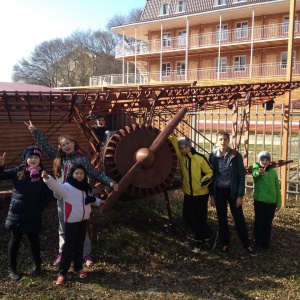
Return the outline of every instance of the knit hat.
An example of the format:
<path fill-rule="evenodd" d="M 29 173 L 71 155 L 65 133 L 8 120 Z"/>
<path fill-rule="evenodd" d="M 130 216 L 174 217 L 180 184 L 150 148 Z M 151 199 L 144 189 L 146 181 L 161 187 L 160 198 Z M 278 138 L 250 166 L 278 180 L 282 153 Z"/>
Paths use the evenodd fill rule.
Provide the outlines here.
<path fill-rule="evenodd" d="M 71 176 L 72 178 L 73 173 L 78 169 L 80 169 L 84 171 L 85 175 L 86 178 L 86 171 L 83 165 L 79 163 L 75 163 L 73 164 L 72 165 L 72 166 L 70 170 L 69 176 Z"/>
<path fill-rule="evenodd" d="M 35 146 L 28 146 L 30 147 L 26 147 L 23 151 L 23 160 L 26 162 L 29 157 L 33 155 L 35 155 L 39 157 L 41 160 L 42 158 L 42 150 L 39 148 Z"/>
<path fill-rule="evenodd" d="M 178 139 L 178 145 L 179 149 L 182 145 L 186 145 L 190 147 L 191 148 L 193 148 L 191 142 L 191 140 L 187 137 L 182 137 Z"/>
<path fill-rule="evenodd" d="M 271 161 L 271 156 L 269 152 L 267 151 L 261 151 L 258 155 L 258 161 L 260 161 L 264 159 L 269 159 L 267 160 Z"/>
<path fill-rule="evenodd" d="M 101 114 L 98 114 L 96 117 L 97 121 L 99 118 L 104 118 L 105 120 L 105 116 Z"/>

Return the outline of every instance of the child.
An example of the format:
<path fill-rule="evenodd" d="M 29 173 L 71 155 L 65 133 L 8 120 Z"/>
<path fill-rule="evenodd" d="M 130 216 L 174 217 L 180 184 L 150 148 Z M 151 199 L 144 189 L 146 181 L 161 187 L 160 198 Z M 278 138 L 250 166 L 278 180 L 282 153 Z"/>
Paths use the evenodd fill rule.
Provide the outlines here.
<path fill-rule="evenodd" d="M 96 116 L 96 120 L 97 124 L 92 126 L 92 128 L 99 138 L 102 144 L 102 145 L 106 142 L 105 137 L 105 132 L 109 129 L 106 127 L 106 123 L 105 118 L 102 114 L 100 114 Z"/>
<path fill-rule="evenodd" d="M 56 284 L 60 285 L 65 283 L 67 274 L 73 259 L 74 262 L 74 270 L 80 278 L 87 278 L 87 273 L 82 270 L 82 255 L 84 246 L 84 242 L 87 228 L 87 220 L 89 219 L 91 211 L 91 204 L 100 206 L 106 202 L 91 196 L 92 188 L 88 183 L 84 167 L 79 164 L 73 164 L 69 174 L 65 183 L 61 184 L 56 181 L 43 170 L 42 176 L 47 185 L 57 194 L 61 197 L 64 205 L 65 237 L 65 242 L 63 246 L 61 259 L 59 265 L 59 272 Z"/>
<path fill-rule="evenodd" d="M 242 207 L 243 203 L 243 198 L 245 190 L 245 169 L 242 156 L 239 152 L 229 147 L 230 136 L 226 131 L 216 133 L 217 143 L 211 154 L 209 156 L 209 160 L 214 170 L 214 176 L 212 184 L 209 187 L 210 190 L 211 204 L 216 207 L 219 225 L 219 234 L 222 245 L 221 253 L 229 253 L 230 235 L 227 213 L 227 204 L 229 204 L 230 210 L 233 217 L 238 235 L 245 249 L 246 249 L 250 256 L 256 256 L 257 254 L 251 245 L 248 237 L 248 233 Z"/>
<path fill-rule="evenodd" d="M 59 182 L 65 182 L 71 168 L 74 163 L 79 163 L 83 165 L 88 176 L 90 176 L 96 181 L 111 186 L 116 192 L 118 189 L 118 184 L 110 178 L 106 176 L 94 168 L 83 150 L 79 146 L 76 140 L 66 134 L 59 137 L 59 144 L 58 149 L 52 147 L 49 143 L 37 128 L 36 129 L 30 120 L 29 123 L 23 122 L 27 126 L 33 136 L 39 144 L 44 152 L 53 160 L 54 160 L 53 167 L 54 176 L 58 179 Z M 59 252 L 53 264 L 57 266 L 60 262 L 62 249 L 64 241 L 64 210 L 61 199 L 57 196 L 57 201 L 59 225 Z M 91 254 L 91 242 L 88 234 L 87 233 L 84 246 L 83 257 L 88 267 L 94 264 Z"/>
<path fill-rule="evenodd" d="M 254 163 L 252 170 L 252 175 L 254 179 L 254 192 L 253 196 L 254 200 L 254 209 L 255 213 L 254 230 L 255 244 L 258 251 L 269 251 L 272 226 L 272 222 L 274 218 L 275 212 L 279 210 L 281 206 L 281 195 L 278 177 L 276 171 L 272 169 L 270 165 L 271 157 L 269 152 L 265 151 L 261 151 L 258 156 L 259 163 Z"/>
<path fill-rule="evenodd" d="M 8 248 L 9 277 L 16 281 L 20 279 L 20 275 L 17 271 L 17 256 L 23 233 L 27 235 L 30 243 L 34 266 L 32 272 L 33 277 L 41 274 L 41 260 L 39 235 L 42 224 L 42 213 L 47 206 L 53 195 L 51 191 L 41 178 L 41 174 L 43 167 L 41 162 L 42 154 L 41 149 L 33 146 L 29 146 L 23 150 L 23 160 L 22 164 L 12 169 L 4 170 L 5 154 L 0 157 L 0 180 L 13 180 L 13 193 L 5 225 L 5 227 L 11 231 L 11 236 Z"/>
<path fill-rule="evenodd" d="M 195 246 L 194 251 L 200 251 L 200 245 L 208 241 L 212 250 L 214 249 L 217 238 L 217 232 L 215 232 L 207 225 L 207 216 L 209 193 L 208 186 L 212 180 L 213 176 L 213 169 L 205 156 L 199 153 L 192 147 L 190 139 L 186 137 L 183 137 L 178 140 L 175 136 L 171 135 L 169 138 L 173 145 L 180 163 L 182 175 L 182 190 L 184 194 L 183 213 L 183 218 L 186 223 L 191 229 L 195 236 Z"/>

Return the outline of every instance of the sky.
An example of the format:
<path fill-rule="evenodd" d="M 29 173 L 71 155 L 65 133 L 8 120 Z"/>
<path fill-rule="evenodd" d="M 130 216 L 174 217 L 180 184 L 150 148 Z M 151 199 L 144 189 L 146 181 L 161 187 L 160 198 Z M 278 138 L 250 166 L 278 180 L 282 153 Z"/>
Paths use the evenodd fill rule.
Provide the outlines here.
<path fill-rule="evenodd" d="M 17 62 L 23 58 L 27 59 L 37 45 L 55 38 L 65 38 L 69 36 L 76 30 L 106 30 L 106 23 L 115 15 L 127 15 L 133 8 L 145 8 L 146 0 L 78 0 L 0 0 L 0 9 L 1 13 L 0 22 L 0 82 L 12 82 L 11 78 L 13 67 Z"/>

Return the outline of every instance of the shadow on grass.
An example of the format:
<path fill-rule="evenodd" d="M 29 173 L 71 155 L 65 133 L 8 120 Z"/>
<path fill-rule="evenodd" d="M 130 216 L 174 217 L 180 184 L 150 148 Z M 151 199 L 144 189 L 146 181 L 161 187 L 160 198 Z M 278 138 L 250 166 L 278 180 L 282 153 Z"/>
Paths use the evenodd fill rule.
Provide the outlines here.
<path fill-rule="evenodd" d="M 55 286 L 57 269 L 52 264 L 57 253 L 58 237 L 56 209 L 48 209 L 44 215 L 44 230 L 41 236 L 44 273 L 41 278 L 30 278 L 31 258 L 27 238 L 23 239 L 19 257 L 20 267 L 24 273 L 23 279 L 15 284 L 7 280 L 7 244 L 9 240 L 9 232 L 1 225 L 1 271 L 0 278 L 2 287 L 0 297 L 11 299 L 20 292 L 24 299 L 110 299 L 207 299 L 218 300 L 241 299 L 249 300 L 260 299 L 299 299 L 299 261 L 298 256 L 300 241 L 298 229 L 300 220 L 299 203 L 292 199 L 289 200 L 289 206 L 278 213 L 274 220 L 271 253 L 265 253 L 250 258 L 240 243 L 230 218 L 230 223 L 232 235 L 231 250 L 228 255 L 219 254 L 218 248 L 212 252 L 208 249 L 203 248 L 200 253 L 194 253 L 191 244 L 190 232 L 182 220 L 181 194 L 177 192 L 170 193 L 171 205 L 174 221 L 174 231 L 171 235 L 167 230 L 168 218 L 163 196 L 159 195 L 151 198 L 117 202 L 116 206 L 106 216 L 99 216 L 97 210 L 93 210 L 93 218 L 96 232 L 99 232 L 99 241 L 93 245 L 93 255 L 96 260 L 95 266 L 90 269 L 89 277 L 84 282 L 74 277 L 63 287 Z M 252 237 L 253 210 L 251 195 L 244 205 L 245 215 L 248 222 L 249 234 Z M 209 221 L 212 227 L 217 228 L 216 212 L 210 207 L 209 212 Z M 5 220 L 5 213 L 1 212 L 1 219 Z"/>

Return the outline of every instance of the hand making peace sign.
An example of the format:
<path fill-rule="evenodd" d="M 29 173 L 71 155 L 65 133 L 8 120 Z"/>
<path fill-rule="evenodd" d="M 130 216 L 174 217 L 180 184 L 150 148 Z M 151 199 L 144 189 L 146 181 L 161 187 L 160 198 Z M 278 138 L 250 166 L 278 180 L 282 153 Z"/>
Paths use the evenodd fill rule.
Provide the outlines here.
<path fill-rule="evenodd" d="M 24 124 L 28 126 L 28 128 L 31 132 L 36 129 L 34 125 L 32 123 L 30 119 L 29 122 L 29 123 L 24 122 Z"/>

